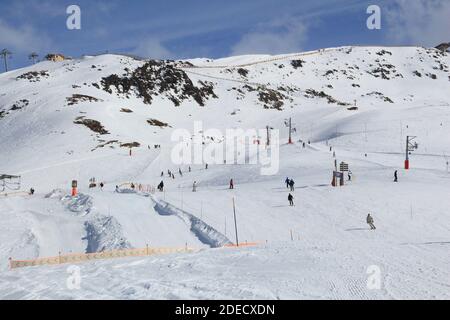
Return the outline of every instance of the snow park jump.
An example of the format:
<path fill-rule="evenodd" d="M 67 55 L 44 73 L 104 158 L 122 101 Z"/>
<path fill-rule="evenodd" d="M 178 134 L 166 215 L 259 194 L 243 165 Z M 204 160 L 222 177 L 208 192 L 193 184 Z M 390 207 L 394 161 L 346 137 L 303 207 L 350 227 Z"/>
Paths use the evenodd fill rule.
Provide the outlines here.
<path fill-rule="evenodd" d="M 442 0 L 387 3 L 369 6 L 362 1 L 333 8 L 332 1 L 235 1 L 164 3 L 143 1 L 124 4 L 82 0 L 71 8 L 53 0 L 40 1 L 4 0 L 0 6 L 0 300 L 141 300 L 158 305 L 159 300 L 170 300 L 160 319 L 191 317 L 173 312 L 187 300 L 191 307 L 210 307 L 207 318 L 213 318 L 219 304 L 242 305 L 261 300 L 275 306 L 275 319 L 289 319 L 283 302 L 304 300 L 449 300 L 450 184 L 449 159 L 450 149 L 450 56 L 446 24 L 450 6 Z M 304 310 L 296 304 L 295 314 Z"/>

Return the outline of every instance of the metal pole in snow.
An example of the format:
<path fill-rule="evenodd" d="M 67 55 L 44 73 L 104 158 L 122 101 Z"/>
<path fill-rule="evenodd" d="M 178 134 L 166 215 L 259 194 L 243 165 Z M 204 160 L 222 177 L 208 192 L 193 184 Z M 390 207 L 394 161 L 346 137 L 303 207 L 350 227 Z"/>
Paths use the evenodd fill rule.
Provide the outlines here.
<path fill-rule="evenodd" d="M 224 227 L 225 231 L 225 236 L 227 236 L 227 218 L 225 215 L 225 229 Z"/>
<path fill-rule="evenodd" d="M 234 216 L 235 228 L 236 240 L 236 244 L 239 248 L 238 232 L 237 226 L 236 211 L 235 200 L 233 196 L 233 208 Z"/>
<path fill-rule="evenodd" d="M 292 137 L 292 118 L 290 118 L 289 123 L 289 138 L 290 144 L 293 144 Z"/>

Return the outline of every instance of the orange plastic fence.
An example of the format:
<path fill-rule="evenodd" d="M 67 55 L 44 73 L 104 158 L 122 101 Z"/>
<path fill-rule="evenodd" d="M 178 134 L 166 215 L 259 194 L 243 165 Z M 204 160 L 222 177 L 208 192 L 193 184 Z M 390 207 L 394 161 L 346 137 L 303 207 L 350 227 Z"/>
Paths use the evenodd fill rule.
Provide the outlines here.
<path fill-rule="evenodd" d="M 10 269 L 14 269 L 39 266 L 50 265 L 71 264 L 97 260 L 110 259 L 129 257 L 141 257 L 155 255 L 159 255 L 181 253 L 192 253 L 196 251 L 196 249 L 187 247 L 181 248 L 152 248 L 148 246 L 144 248 L 136 249 L 114 250 L 88 254 L 72 254 L 60 255 L 53 257 L 47 257 L 29 260 L 17 260 L 9 259 Z M 252 247 L 260 245 L 260 243 L 250 243 L 246 242 L 238 245 L 232 244 L 224 245 L 224 248 L 231 248 Z"/>
<path fill-rule="evenodd" d="M 248 247 L 252 247 L 260 245 L 260 243 L 249 243 L 245 242 L 247 243 L 241 243 L 238 245 L 234 244 L 230 244 L 223 246 L 226 248 L 231 248 Z"/>
<path fill-rule="evenodd" d="M 195 249 L 186 247 L 182 248 L 155 248 L 145 247 L 147 248 L 135 249 L 131 249 L 107 251 L 97 253 L 85 254 L 74 254 L 60 255 L 53 257 L 41 258 L 30 260 L 16 260 L 10 259 L 10 269 L 48 265 L 55 265 L 73 263 L 77 263 L 95 260 L 120 258 L 127 257 L 136 257 L 167 254 L 182 253 L 191 253 L 195 251 Z"/>

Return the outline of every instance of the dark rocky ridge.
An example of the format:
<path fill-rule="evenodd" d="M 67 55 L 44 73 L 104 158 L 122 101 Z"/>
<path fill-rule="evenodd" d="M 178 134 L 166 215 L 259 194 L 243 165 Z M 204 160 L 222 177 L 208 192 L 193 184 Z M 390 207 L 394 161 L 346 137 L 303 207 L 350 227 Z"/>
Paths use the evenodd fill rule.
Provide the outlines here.
<path fill-rule="evenodd" d="M 132 93 L 143 99 L 144 103 L 151 104 L 154 96 L 163 95 L 174 103 L 175 106 L 180 106 L 182 102 L 191 98 L 201 106 L 205 106 L 205 101 L 211 98 L 218 98 L 213 90 L 213 85 L 210 83 L 199 81 L 197 87 L 182 69 L 177 69 L 175 63 L 171 61 L 162 61 L 150 60 L 142 66 L 136 69 L 128 75 L 121 77 L 115 74 L 109 76 L 102 79 L 101 83 L 104 90 L 112 95 L 114 87 L 118 95 L 124 95 L 129 98 Z"/>

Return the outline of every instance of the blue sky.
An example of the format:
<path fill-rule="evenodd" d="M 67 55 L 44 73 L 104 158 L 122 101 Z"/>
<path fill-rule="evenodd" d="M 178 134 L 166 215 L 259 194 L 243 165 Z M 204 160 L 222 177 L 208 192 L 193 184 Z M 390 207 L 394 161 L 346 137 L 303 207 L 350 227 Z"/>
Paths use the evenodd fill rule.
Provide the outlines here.
<path fill-rule="evenodd" d="M 145 57 L 178 59 L 200 57 L 216 58 L 233 55 L 256 53 L 278 54 L 351 44 L 370 45 L 390 44 L 434 46 L 442 42 L 450 42 L 450 0 L 444 0 L 281 0 L 229 0 L 225 1 L 205 0 L 167 0 L 163 1 L 143 0 L 84 0 L 80 1 L 52 0 L 0 0 L 0 49 L 7 48 L 14 53 L 9 65 L 15 68 L 29 64 L 27 55 L 34 50 L 42 56 L 50 52 L 59 52 L 74 57 L 105 52 L 130 53 Z M 66 8 L 73 3 L 81 8 L 81 30 L 67 30 L 66 25 Z M 381 7 L 382 30 L 370 30 L 366 27 L 367 7 L 373 4 Z"/>

